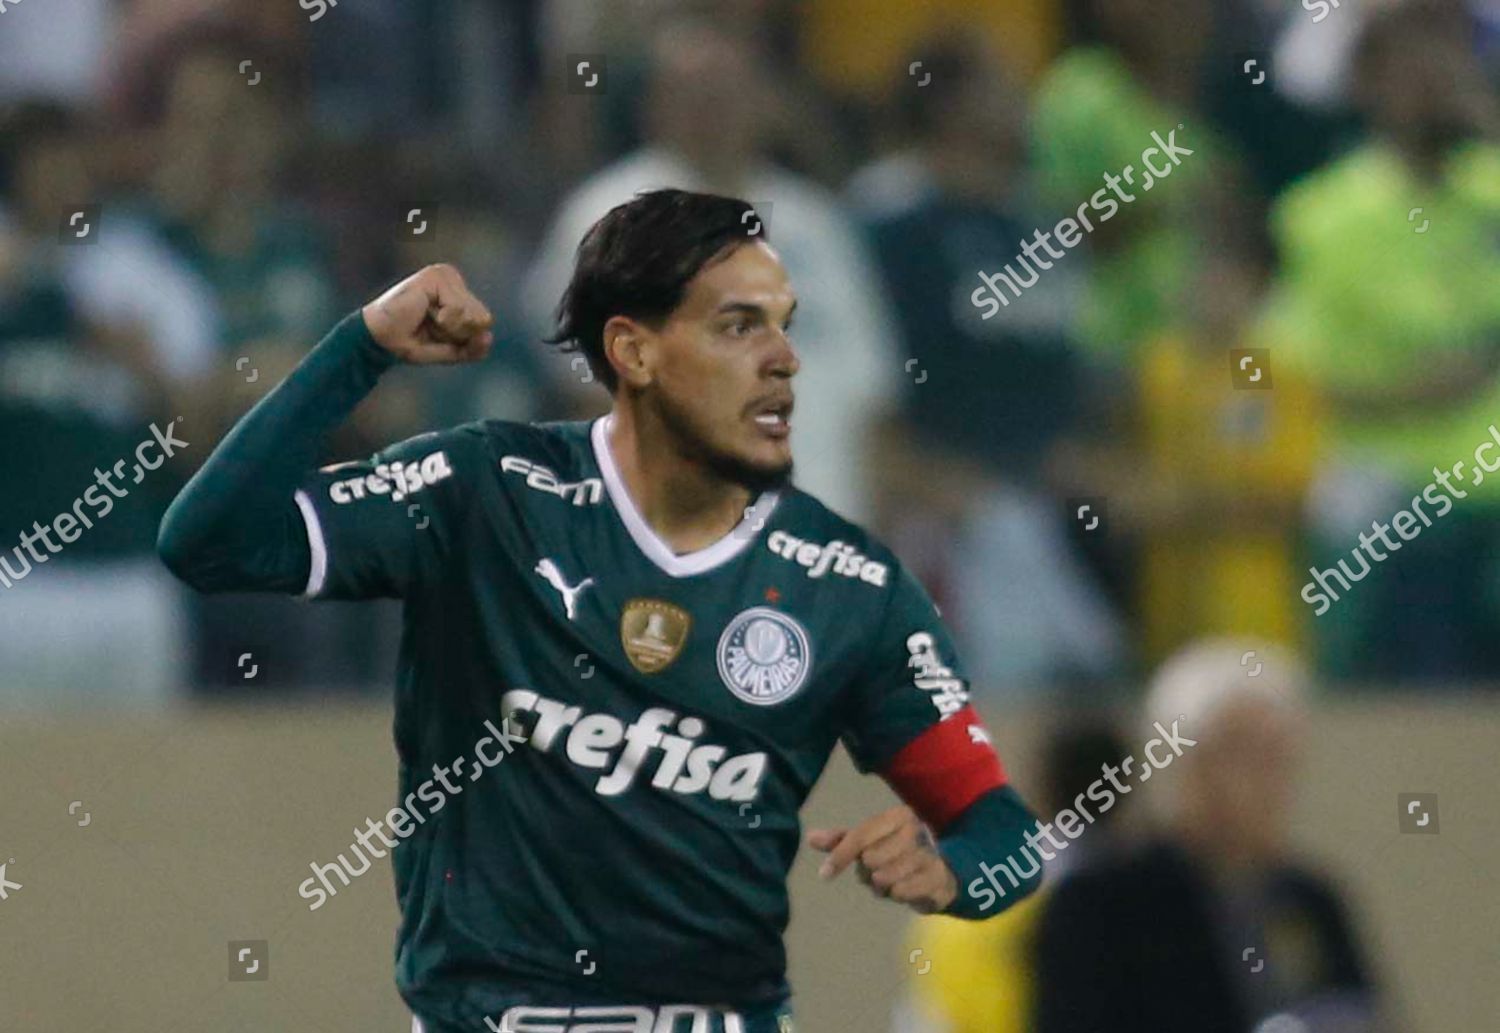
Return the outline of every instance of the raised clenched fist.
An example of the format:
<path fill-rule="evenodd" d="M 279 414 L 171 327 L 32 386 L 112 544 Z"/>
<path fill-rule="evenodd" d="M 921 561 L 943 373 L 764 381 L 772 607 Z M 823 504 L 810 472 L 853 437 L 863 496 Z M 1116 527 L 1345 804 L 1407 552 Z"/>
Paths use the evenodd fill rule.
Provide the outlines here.
<path fill-rule="evenodd" d="M 404 361 L 415 364 L 454 364 L 483 360 L 493 341 L 493 318 L 487 307 L 470 292 L 458 271 L 449 264 L 429 265 L 403 280 L 363 307 L 362 315 L 369 332 L 381 346 Z"/>

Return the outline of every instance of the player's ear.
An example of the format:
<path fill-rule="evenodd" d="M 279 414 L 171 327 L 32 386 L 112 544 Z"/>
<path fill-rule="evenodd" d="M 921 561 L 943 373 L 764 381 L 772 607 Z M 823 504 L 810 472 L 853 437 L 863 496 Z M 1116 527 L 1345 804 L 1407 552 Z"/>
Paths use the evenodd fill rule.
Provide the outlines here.
<path fill-rule="evenodd" d="M 639 388 L 647 386 L 653 378 L 651 336 L 641 324 L 626 316 L 613 316 L 606 322 L 603 332 L 605 359 L 615 371 L 621 383 Z"/>

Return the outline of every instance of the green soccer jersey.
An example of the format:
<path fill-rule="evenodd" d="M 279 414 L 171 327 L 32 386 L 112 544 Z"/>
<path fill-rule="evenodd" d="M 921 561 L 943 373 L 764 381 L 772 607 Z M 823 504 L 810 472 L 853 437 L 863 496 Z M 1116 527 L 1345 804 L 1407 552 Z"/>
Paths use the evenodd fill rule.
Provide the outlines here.
<path fill-rule="evenodd" d="M 676 556 L 641 518 L 613 466 L 607 418 L 588 424 L 523 425 L 490 421 L 413 439 L 367 462 L 321 470 L 298 494 L 313 554 L 308 594 L 321 598 L 402 597 L 406 605 L 395 722 L 404 809 L 426 818 L 393 855 L 402 910 L 398 979 L 413 1003 L 438 1013 L 459 982 L 489 968 L 556 979 L 572 977 L 666 1000 L 752 1002 L 785 996 L 783 934 L 788 915 L 785 879 L 799 842 L 798 811 L 841 736 L 861 767 L 878 770 L 924 730 L 965 706 L 963 681 L 917 661 L 951 655 L 931 601 L 886 550 L 802 491 L 762 495 L 735 531 L 703 551 Z M 434 778 L 435 767 L 456 766 L 446 779 Z"/>
<path fill-rule="evenodd" d="M 861 769 L 879 772 L 940 835 L 939 846 L 962 886 L 1019 842 L 1030 817 L 1005 780 L 932 602 L 883 545 L 795 488 L 756 498 L 741 524 L 712 547 L 675 555 L 642 518 L 624 487 L 610 448 L 611 416 L 589 424 L 524 425 L 492 420 L 413 438 L 367 461 L 311 470 L 318 442 L 370 389 L 391 360 L 352 316 L 234 428 L 166 514 L 158 547 L 173 570 L 200 590 L 300 590 L 322 599 L 397 597 L 405 601 L 394 727 L 401 772 L 398 805 L 387 817 L 401 914 L 396 980 L 422 1019 L 469 1028 L 515 1003 L 708 1004 L 748 1008 L 785 1000 L 786 877 L 800 842 L 798 811 L 840 740 Z M 971 892 L 949 907 L 956 914 L 983 915 Z"/>

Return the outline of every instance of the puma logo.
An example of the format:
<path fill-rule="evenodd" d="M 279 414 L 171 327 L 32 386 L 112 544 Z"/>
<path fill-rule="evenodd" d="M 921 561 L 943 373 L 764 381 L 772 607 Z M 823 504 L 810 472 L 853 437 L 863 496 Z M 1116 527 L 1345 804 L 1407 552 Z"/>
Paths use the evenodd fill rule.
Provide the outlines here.
<path fill-rule="evenodd" d="M 584 589 L 595 582 L 592 577 L 586 578 L 575 586 L 568 586 L 555 562 L 549 558 L 542 558 L 534 568 L 534 572 L 541 576 L 559 592 L 562 597 L 566 616 L 569 621 L 574 619 L 577 599 Z"/>

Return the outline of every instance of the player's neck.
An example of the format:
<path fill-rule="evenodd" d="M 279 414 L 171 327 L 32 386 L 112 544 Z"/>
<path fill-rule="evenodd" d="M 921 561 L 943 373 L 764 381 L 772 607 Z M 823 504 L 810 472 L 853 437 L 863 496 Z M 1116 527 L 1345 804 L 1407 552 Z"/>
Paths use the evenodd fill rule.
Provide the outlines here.
<path fill-rule="evenodd" d="M 645 426 L 625 407 L 617 406 L 605 441 L 628 494 L 644 521 L 678 556 L 711 546 L 732 531 L 741 521 L 751 501 L 749 490 L 726 479 L 679 452 L 662 427 Z"/>

